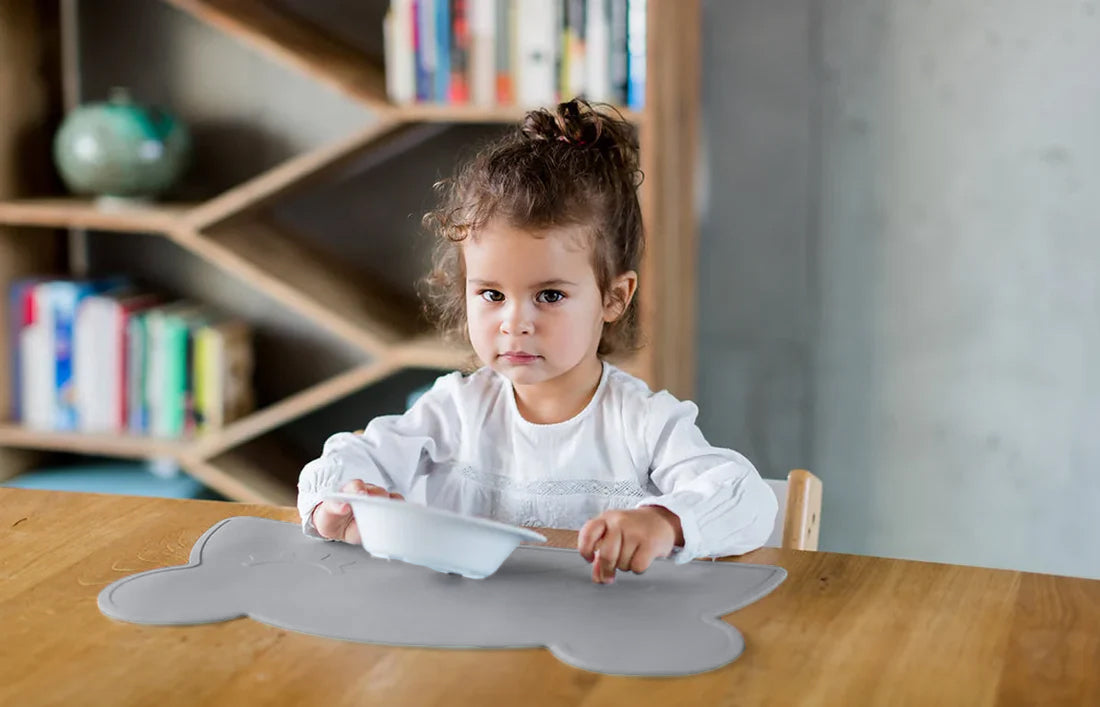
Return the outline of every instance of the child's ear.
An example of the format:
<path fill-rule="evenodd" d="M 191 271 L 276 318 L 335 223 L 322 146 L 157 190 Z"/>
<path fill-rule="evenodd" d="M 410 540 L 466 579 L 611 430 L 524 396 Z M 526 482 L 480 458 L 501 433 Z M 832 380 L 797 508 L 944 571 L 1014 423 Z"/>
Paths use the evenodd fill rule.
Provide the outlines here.
<path fill-rule="evenodd" d="M 625 312 L 637 289 L 638 279 L 637 273 L 631 270 L 621 274 L 612 281 L 604 300 L 603 318 L 605 322 L 612 322 L 618 319 Z"/>

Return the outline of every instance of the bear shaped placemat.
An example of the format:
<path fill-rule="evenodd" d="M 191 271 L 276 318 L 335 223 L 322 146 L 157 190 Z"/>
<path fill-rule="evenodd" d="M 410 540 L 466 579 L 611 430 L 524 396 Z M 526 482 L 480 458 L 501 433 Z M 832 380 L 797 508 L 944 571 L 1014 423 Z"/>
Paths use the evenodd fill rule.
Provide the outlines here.
<path fill-rule="evenodd" d="M 659 559 L 642 575 L 619 573 L 613 585 L 593 584 L 590 567 L 575 550 L 519 546 L 494 575 L 477 581 L 404 563 L 373 558 L 359 546 L 327 542 L 304 536 L 299 525 L 255 517 L 233 517 L 215 524 L 197 540 L 187 565 L 157 569 L 125 577 L 104 588 L 97 601 L 103 614 L 133 623 L 175 625 L 210 623 L 246 616 L 277 627 L 325 637 L 378 644 L 456 648 L 523 648 L 544 646 L 565 663 L 594 672 L 624 675 L 685 675 L 711 670 L 732 662 L 744 651 L 745 642 L 736 628 L 719 618 L 764 597 L 786 578 L 786 570 L 773 566 L 698 561 L 679 565 Z"/>

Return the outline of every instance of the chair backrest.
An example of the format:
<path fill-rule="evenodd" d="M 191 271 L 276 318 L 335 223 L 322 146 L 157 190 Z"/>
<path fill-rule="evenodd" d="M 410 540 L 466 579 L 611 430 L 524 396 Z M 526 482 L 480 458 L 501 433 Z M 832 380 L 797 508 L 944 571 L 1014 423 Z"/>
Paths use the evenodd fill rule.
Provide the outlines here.
<path fill-rule="evenodd" d="M 822 485 L 820 479 L 807 470 L 797 469 L 790 472 L 786 480 L 764 479 L 776 494 L 779 506 L 775 527 L 765 546 L 805 550 L 817 550 L 818 544 L 822 490 Z"/>

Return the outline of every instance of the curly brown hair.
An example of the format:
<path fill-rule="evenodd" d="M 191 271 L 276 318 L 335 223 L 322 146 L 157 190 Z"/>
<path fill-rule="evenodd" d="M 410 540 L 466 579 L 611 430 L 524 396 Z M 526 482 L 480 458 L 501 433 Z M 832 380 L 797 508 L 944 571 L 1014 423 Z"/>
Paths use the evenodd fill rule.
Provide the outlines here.
<path fill-rule="evenodd" d="M 581 225 L 591 238 L 594 271 L 603 297 L 614 296 L 610 288 L 614 278 L 628 271 L 639 272 L 644 246 L 644 233 L 637 189 L 643 177 L 639 167 L 637 131 L 615 109 L 601 105 L 599 111 L 586 101 L 575 99 L 558 105 L 554 111 L 544 108 L 528 112 L 518 128 L 482 150 L 457 171 L 456 175 L 435 185 L 440 198 L 438 207 L 424 215 L 423 224 L 438 236 L 432 269 L 425 281 L 428 314 L 446 334 L 466 339 L 465 276 L 461 245 L 493 219 L 505 219 L 510 226 L 537 233 L 555 227 Z M 617 320 L 604 325 L 598 352 L 602 357 L 636 350 L 639 336 L 638 296 L 633 297 Z"/>

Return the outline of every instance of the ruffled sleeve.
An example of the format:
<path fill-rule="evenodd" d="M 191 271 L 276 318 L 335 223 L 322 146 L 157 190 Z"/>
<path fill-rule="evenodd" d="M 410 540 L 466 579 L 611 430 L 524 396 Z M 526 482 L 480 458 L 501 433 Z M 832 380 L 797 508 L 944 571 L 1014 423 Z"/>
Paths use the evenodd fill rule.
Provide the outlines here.
<path fill-rule="evenodd" d="M 662 493 L 639 502 L 638 506 L 657 505 L 667 508 L 680 518 L 685 546 L 676 556 L 676 562 L 686 562 L 697 557 L 742 554 L 761 547 L 773 529 L 778 509 L 776 496 L 747 459 L 736 451 L 712 446 L 705 439 L 696 424 L 697 408 L 693 403 L 679 400 L 666 392 L 660 392 L 649 398 L 645 424 L 645 443 L 652 452 L 650 480 Z"/>
<path fill-rule="evenodd" d="M 334 434 L 326 440 L 321 456 L 307 464 L 300 473 L 298 485 L 298 508 L 305 534 L 320 537 L 311 521 L 312 511 L 328 493 L 336 491 L 349 481 L 358 479 L 406 496 L 417 477 L 426 472 L 430 462 L 438 462 L 452 455 L 457 444 L 460 417 L 457 413 L 457 399 L 463 378 L 456 372 L 442 377 L 404 414 L 383 416 L 373 419 L 361 434 L 346 432 Z"/>

